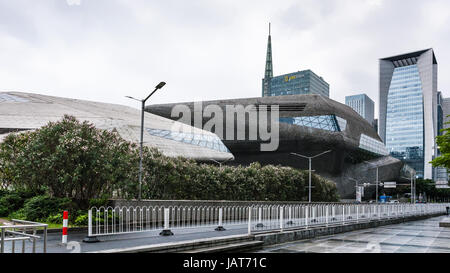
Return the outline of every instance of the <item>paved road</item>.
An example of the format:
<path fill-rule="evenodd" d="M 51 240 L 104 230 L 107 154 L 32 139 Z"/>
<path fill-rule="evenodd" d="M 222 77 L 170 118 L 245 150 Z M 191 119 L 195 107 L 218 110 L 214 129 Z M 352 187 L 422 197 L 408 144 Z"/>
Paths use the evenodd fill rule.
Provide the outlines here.
<path fill-rule="evenodd" d="M 210 227 L 180 230 L 174 229 L 173 231 L 175 235 L 171 236 L 159 236 L 160 230 L 149 231 L 140 233 L 122 235 L 99 237 L 102 242 L 92 243 L 85 243 L 81 241 L 86 237 L 86 233 L 69 233 L 68 238 L 68 246 L 62 245 L 61 242 L 62 233 L 48 233 L 47 250 L 48 253 L 69 253 L 88 252 L 119 248 L 123 248 L 141 246 L 155 244 L 184 241 L 225 236 L 234 235 L 247 234 L 247 227 L 243 225 L 236 226 L 225 231 L 216 231 Z M 43 248 L 43 243 L 40 239 L 36 246 L 36 252 L 41 253 Z M 11 253 L 11 242 L 5 243 L 5 253 Z M 32 253 L 32 246 L 31 242 L 27 242 L 25 252 Z M 16 252 L 22 252 L 22 243 L 16 243 Z"/>
<path fill-rule="evenodd" d="M 439 227 L 439 223 L 445 216 L 398 224 L 369 229 L 361 230 L 314 239 L 287 243 L 268 247 L 256 252 L 261 253 L 368 253 L 372 252 L 391 253 L 450 253 L 450 228 L 445 228 Z"/>

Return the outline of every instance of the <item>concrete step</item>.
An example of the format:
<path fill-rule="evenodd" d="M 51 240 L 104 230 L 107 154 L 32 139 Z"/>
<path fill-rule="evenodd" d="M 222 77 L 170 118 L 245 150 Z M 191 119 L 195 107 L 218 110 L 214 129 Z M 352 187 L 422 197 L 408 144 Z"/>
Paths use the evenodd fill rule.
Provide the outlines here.
<path fill-rule="evenodd" d="M 214 253 L 231 252 L 229 251 L 235 252 L 239 252 L 253 250 L 257 249 L 262 248 L 263 242 L 261 241 L 247 241 L 249 242 L 233 243 L 224 245 L 220 245 L 204 248 L 197 249 L 186 251 L 178 252 L 181 253 Z"/>
<path fill-rule="evenodd" d="M 450 217 L 448 217 L 444 219 L 439 223 L 439 227 L 450 227 Z"/>

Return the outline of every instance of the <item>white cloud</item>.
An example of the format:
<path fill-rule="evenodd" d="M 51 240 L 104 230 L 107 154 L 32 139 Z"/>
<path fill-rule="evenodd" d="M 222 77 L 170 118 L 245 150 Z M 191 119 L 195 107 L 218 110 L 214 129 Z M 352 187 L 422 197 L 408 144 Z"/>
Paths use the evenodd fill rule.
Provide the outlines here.
<path fill-rule="evenodd" d="M 0 90 L 13 90 L 87 99 L 138 106 L 132 101 L 128 101 L 124 96 L 144 97 L 159 81 L 166 81 L 168 85 L 151 99 L 153 103 L 261 96 L 261 82 L 264 72 L 268 21 L 272 22 L 272 37 L 275 75 L 310 68 L 331 84 L 331 98 L 343 102 L 346 95 L 364 92 L 377 102 L 378 94 L 378 58 L 434 46 L 440 66 L 440 86 L 445 95 L 450 96 L 450 79 L 442 76 L 450 73 L 448 45 L 448 13 L 450 2 L 445 0 L 423 1 L 385 1 L 377 0 L 357 1 L 351 0 L 227 1 L 195 0 L 190 1 L 98 0 L 72 1 L 56 0 L 36 3 L 24 0 L 12 1 L 0 0 Z"/>

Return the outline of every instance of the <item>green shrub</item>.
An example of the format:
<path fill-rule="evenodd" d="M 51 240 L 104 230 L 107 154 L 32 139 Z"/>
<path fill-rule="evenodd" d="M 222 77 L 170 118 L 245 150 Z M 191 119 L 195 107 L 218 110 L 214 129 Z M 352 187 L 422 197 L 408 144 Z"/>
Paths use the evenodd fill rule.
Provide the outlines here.
<path fill-rule="evenodd" d="M 109 198 L 99 198 L 97 199 L 91 199 L 89 202 L 89 207 L 96 207 L 98 208 L 103 206 L 104 207 L 108 206 L 109 202 Z"/>
<path fill-rule="evenodd" d="M 23 206 L 24 200 L 19 194 L 15 193 L 9 193 L 0 198 L 0 217 L 4 217 L 17 210 Z"/>
<path fill-rule="evenodd" d="M 23 208 L 22 208 L 18 210 L 11 213 L 10 213 L 8 217 L 11 219 L 23 220 L 27 220 L 25 212 Z"/>
<path fill-rule="evenodd" d="M 82 215 L 77 215 L 79 216 L 75 219 L 74 224 L 77 226 L 87 226 L 88 224 L 88 214 L 80 214 Z"/>
<path fill-rule="evenodd" d="M 45 221 L 50 216 L 58 214 L 62 214 L 64 210 L 68 210 L 73 207 L 71 200 L 67 198 L 55 198 L 44 195 L 40 195 L 42 196 L 37 196 L 27 200 L 23 208 L 23 213 L 25 214 L 26 220 L 31 221 Z"/>
<path fill-rule="evenodd" d="M 1 198 L 5 195 L 9 193 L 7 190 L 1 189 L 0 190 L 0 198 Z"/>
<path fill-rule="evenodd" d="M 49 216 L 48 216 L 45 222 L 48 223 L 60 224 L 63 223 L 63 213 L 55 213 L 57 214 L 53 214 Z"/>

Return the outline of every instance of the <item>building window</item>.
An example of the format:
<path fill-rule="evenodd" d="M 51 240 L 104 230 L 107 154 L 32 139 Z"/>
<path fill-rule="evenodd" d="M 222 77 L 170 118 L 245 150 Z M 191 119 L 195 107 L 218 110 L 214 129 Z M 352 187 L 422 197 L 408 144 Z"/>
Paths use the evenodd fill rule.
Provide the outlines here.
<path fill-rule="evenodd" d="M 296 117 L 280 118 L 280 122 L 295 125 L 302 126 L 336 132 L 341 131 L 339 126 L 338 121 L 334 115 L 326 115 L 322 116 L 310 116 Z"/>
<path fill-rule="evenodd" d="M 166 130 L 158 129 L 146 128 L 147 132 L 151 135 L 168 139 L 189 144 L 195 145 L 211 149 L 222 152 L 230 152 L 226 146 L 222 142 L 218 136 L 214 135 L 200 134 L 181 132 L 177 132 Z"/>
<path fill-rule="evenodd" d="M 363 134 L 361 134 L 360 139 L 360 143 L 359 148 L 376 154 L 383 155 L 387 155 L 389 154 L 388 150 L 382 142 Z"/>

